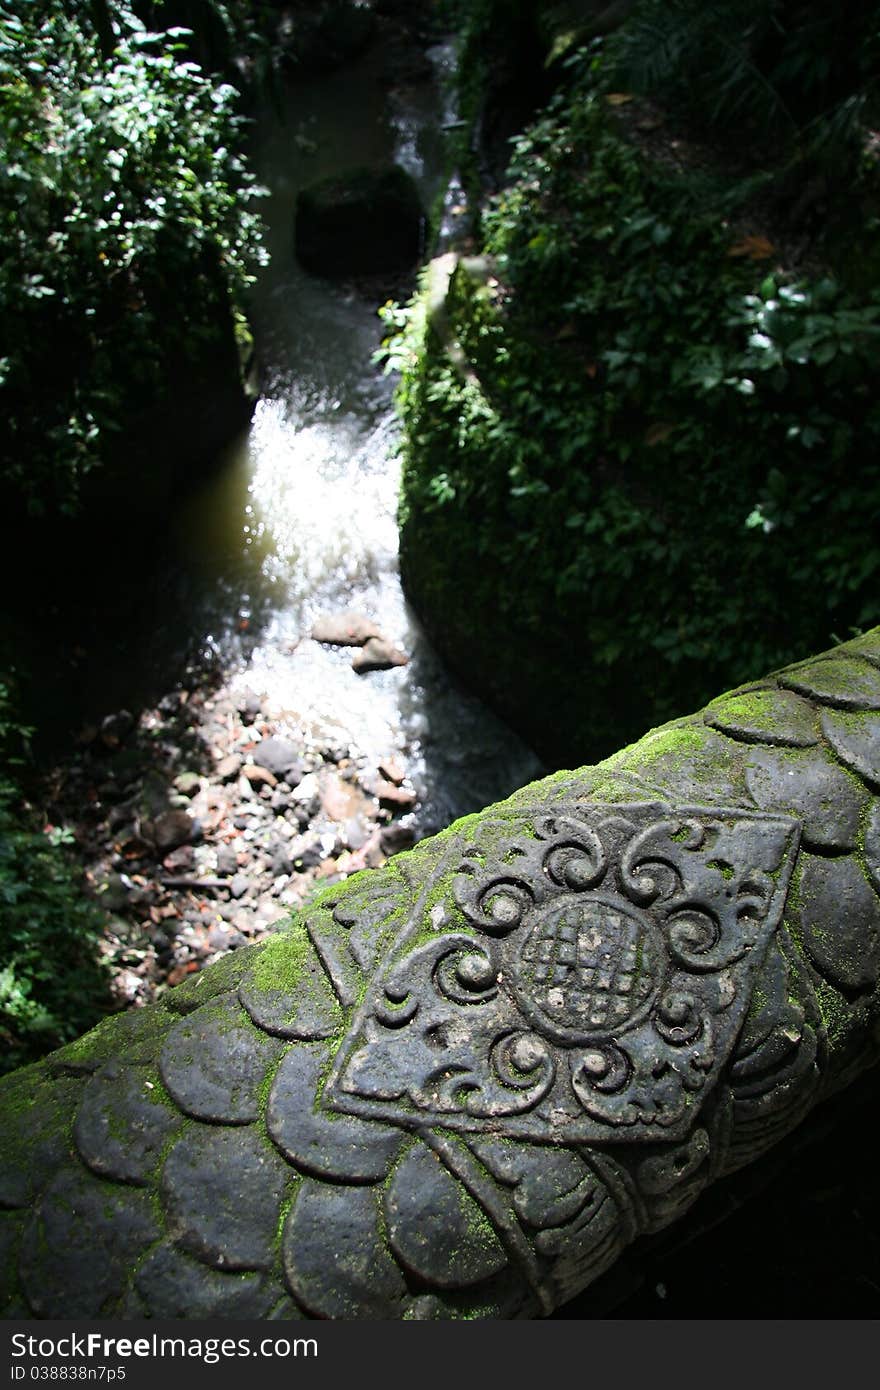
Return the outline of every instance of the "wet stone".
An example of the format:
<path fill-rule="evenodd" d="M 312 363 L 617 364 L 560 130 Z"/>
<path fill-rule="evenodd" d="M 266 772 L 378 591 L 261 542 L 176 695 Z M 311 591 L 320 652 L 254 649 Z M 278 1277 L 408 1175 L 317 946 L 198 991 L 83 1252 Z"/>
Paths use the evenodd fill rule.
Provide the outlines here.
<path fill-rule="evenodd" d="M 779 680 L 781 685 L 834 707 L 845 709 L 880 709 L 880 670 L 861 660 L 843 656 L 817 660 L 781 674 Z"/>
<path fill-rule="evenodd" d="M 352 1183 L 373 1183 L 383 1179 L 405 1138 L 401 1131 L 379 1123 L 316 1110 L 316 1093 L 330 1055 L 330 1046 L 325 1043 L 301 1043 L 293 1046 L 283 1060 L 275 1077 L 269 1099 L 267 1125 L 270 1135 L 285 1156 L 299 1168 L 317 1175 Z"/>
<path fill-rule="evenodd" d="M 292 874 L 294 865 L 290 844 L 282 841 L 273 844 L 270 853 L 270 868 L 273 876 Z"/>
<path fill-rule="evenodd" d="M 809 747 L 819 742 L 815 712 L 807 702 L 791 691 L 768 689 L 729 695 L 709 706 L 704 717 L 707 724 L 734 738 L 747 742 L 786 746 Z"/>
<path fill-rule="evenodd" d="M 405 653 L 382 637 L 371 637 L 366 641 L 361 649 L 351 661 L 352 669 L 359 674 L 365 674 L 373 671 L 390 669 L 408 664 L 409 659 Z"/>
<path fill-rule="evenodd" d="M 265 1318 L 278 1300 L 280 1291 L 277 1285 L 258 1273 L 228 1273 L 216 1270 L 182 1253 L 169 1244 L 163 1244 L 150 1254 L 139 1269 L 134 1281 L 134 1288 L 145 1308 L 145 1314 L 154 1318 Z"/>
<path fill-rule="evenodd" d="M 206 1263 L 227 1270 L 267 1269 L 271 1266 L 281 1204 L 290 1170 L 255 1128 L 215 1128 L 200 1125 L 189 1130 L 171 1150 L 163 1170 L 162 1185 L 168 1205 L 169 1230 L 178 1245 Z"/>
<path fill-rule="evenodd" d="M 148 1195 L 139 1190 L 99 1181 L 84 1169 L 68 1168 L 57 1175 L 43 1196 L 24 1233 L 20 1261 L 20 1278 L 29 1302 L 38 1316 L 56 1318 L 96 1318 L 123 1295 L 133 1264 L 160 1235 Z"/>
<path fill-rule="evenodd" d="M 244 691 L 237 703 L 237 707 L 243 722 L 248 725 L 252 724 L 259 718 L 263 711 L 263 703 L 261 697 L 252 691 Z"/>
<path fill-rule="evenodd" d="M 385 1209 L 390 1246 L 406 1268 L 428 1283 L 447 1288 L 463 1287 L 483 1281 L 503 1268 L 507 1262 L 506 1254 L 486 1216 L 471 1196 L 430 1149 L 419 1143 L 408 1152 L 394 1172 L 385 1194 Z"/>
<path fill-rule="evenodd" d="M 74 1142 L 84 1162 L 97 1174 L 122 1182 L 144 1184 L 158 1161 L 165 1143 L 183 1122 L 183 1116 L 163 1102 L 156 1088 L 152 1069 L 111 1061 L 103 1066 L 86 1085 L 74 1125 Z"/>
<path fill-rule="evenodd" d="M 282 1244 L 282 1256 L 287 1282 L 295 1297 L 314 1315 L 325 1318 L 393 1318 L 396 1304 L 401 1309 L 408 1292 L 400 1269 L 389 1253 L 382 1234 L 378 1190 L 367 1187 L 336 1187 L 306 1178 L 299 1187 L 286 1222 Z"/>
<path fill-rule="evenodd" d="M 291 930 L 274 936 L 239 986 L 239 998 L 253 1021 L 267 1032 L 283 1037 L 315 1040 L 332 1036 L 345 1021 L 342 1011 L 304 926 L 298 922 Z"/>
<path fill-rule="evenodd" d="M 311 631 L 311 637 L 320 643 L 345 646 L 362 646 L 369 638 L 381 636 L 379 630 L 371 620 L 356 612 L 347 611 L 332 615 L 323 615 L 317 619 Z"/>
<path fill-rule="evenodd" d="M 268 1071 L 279 1055 L 283 1044 L 256 1029 L 242 1009 L 236 996 L 230 994 L 199 1009 L 181 1020 L 167 1037 L 161 1054 L 160 1069 L 163 1081 L 170 1094 L 187 1113 L 197 1118 L 225 1124 L 240 1124 L 255 1121 L 259 1113 L 259 1089 Z"/>
<path fill-rule="evenodd" d="M 844 714 L 828 710 L 824 712 L 822 718 L 822 730 L 838 757 L 861 776 L 876 785 L 880 783 L 880 715 L 869 713 Z"/>
<path fill-rule="evenodd" d="M 806 951 L 822 975 L 845 994 L 855 994 L 874 989 L 880 970 L 880 902 L 854 857 L 830 860 L 803 854 L 802 872 L 798 890 L 801 934 Z"/>
<path fill-rule="evenodd" d="M 746 775 L 747 785 L 757 805 L 763 809 L 788 812 L 803 820 L 805 842 L 817 847 L 842 850 L 852 848 L 856 842 L 861 814 L 867 801 L 867 794 L 854 779 L 819 750 L 777 750 L 759 747 L 750 752 Z"/>

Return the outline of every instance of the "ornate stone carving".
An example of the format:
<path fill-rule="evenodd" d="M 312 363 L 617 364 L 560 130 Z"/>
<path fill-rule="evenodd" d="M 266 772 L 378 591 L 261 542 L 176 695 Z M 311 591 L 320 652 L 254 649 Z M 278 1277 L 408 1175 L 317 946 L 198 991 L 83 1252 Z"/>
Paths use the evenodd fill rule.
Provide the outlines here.
<path fill-rule="evenodd" d="M 373 872 L 333 886 L 272 940 L 244 949 L 170 992 L 159 1006 L 108 1020 L 88 1036 L 0 1083 L 0 1303 L 7 1317 L 515 1318 L 543 1315 L 599 1277 L 636 1237 L 674 1221 L 710 1182 L 762 1156 L 800 1124 L 816 1102 L 878 1061 L 880 997 L 880 632 L 716 701 L 701 714 L 665 727 L 598 767 L 549 778 Z"/>
<path fill-rule="evenodd" d="M 434 903 L 426 920 L 416 912 L 406 921 L 343 1041 L 323 1097 L 332 1108 L 405 1126 L 435 1124 L 470 1132 L 502 1134 L 541 1143 L 667 1141 L 684 1136 L 730 1049 L 748 1006 L 754 977 L 780 916 L 798 840 L 798 825 L 790 817 L 716 809 L 637 804 L 576 809 L 509 822 L 488 863 L 480 845 L 471 846 L 457 866 L 452 893 Z"/>

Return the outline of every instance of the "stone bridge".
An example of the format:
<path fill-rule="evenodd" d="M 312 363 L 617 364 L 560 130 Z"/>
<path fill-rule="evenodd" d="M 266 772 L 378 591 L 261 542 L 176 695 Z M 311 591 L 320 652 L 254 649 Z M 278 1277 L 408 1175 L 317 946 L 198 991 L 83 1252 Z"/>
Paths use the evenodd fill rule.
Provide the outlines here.
<path fill-rule="evenodd" d="M 876 1061 L 880 930 L 880 630 L 723 696 L 697 715 L 675 721 L 595 767 L 553 775 L 389 862 L 329 889 L 282 933 L 232 955 L 170 992 L 160 1005 L 110 1019 L 83 1038 L 1 1085 L 0 1235 L 5 1317 L 515 1318 L 544 1316 L 604 1272 L 633 1239 L 674 1222 L 712 1181 L 756 1159 L 801 1123 L 812 1107 Z"/>

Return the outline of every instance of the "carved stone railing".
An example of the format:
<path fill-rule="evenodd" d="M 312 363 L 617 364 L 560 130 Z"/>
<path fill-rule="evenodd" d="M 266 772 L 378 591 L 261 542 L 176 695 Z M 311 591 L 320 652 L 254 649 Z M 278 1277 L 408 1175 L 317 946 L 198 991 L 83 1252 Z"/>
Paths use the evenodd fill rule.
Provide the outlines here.
<path fill-rule="evenodd" d="M 880 932 L 880 631 L 720 698 L 699 714 L 657 730 L 599 766 L 549 777 L 388 863 L 330 889 L 284 932 L 231 956 L 169 993 L 160 1005 L 113 1019 L 0 1087 L 0 1197 L 7 1317 L 530 1317 L 545 1314 L 593 1281 L 635 1237 L 673 1222 L 711 1181 L 756 1159 L 800 1123 L 813 1106 L 876 1061 Z"/>

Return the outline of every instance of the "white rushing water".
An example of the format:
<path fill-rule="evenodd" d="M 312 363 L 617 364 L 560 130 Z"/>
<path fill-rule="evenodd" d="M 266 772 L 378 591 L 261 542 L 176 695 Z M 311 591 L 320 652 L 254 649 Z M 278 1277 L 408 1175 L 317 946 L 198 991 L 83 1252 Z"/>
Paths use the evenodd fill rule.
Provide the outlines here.
<path fill-rule="evenodd" d="M 450 98 L 440 82 L 388 90 L 379 53 L 344 71 L 292 88 L 278 117 L 262 119 L 254 139 L 258 169 L 271 194 L 266 207 L 272 263 L 256 290 L 255 315 L 265 386 L 249 434 L 184 518 L 195 564 L 201 550 L 207 571 L 223 565 L 205 589 L 205 641 L 228 650 L 237 639 L 244 643 L 238 683 L 266 696 L 272 708 L 373 759 L 395 752 L 403 759 L 420 795 L 419 828 L 424 834 L 509 793 L 541 770 L 533 754 L 501 722 L 451 680 L 427 642 L 400 589 L 396 516 L 399 482 L 391 383 L 371 361 L 383 331 L 374 306 L 349 289 L 310 278 L 296 264 L 293 252 L 294 200 L 303 183 L 361 164 L 394 157 L 418 180 L 426 207 L 442 193 L 438 126 L 451 116 Z M 308 636 L 316 616 L 347 609 L 362 612 L 411 657 L 408 666 L 358 677 L 351 667 L 352 650 L 324 647 Z M 438 47 L 431 54 L 436 70 L 449 72 L 454 58 L 450 48 Z"/>

